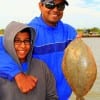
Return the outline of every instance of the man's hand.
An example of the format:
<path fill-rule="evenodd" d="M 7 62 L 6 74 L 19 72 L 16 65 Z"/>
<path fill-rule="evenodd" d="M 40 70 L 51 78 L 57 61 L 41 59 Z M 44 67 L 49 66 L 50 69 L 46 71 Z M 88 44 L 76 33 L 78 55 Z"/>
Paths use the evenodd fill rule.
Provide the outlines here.
<path fill-rule="evenodd" d="M 20 73 L 15 76 L 15 80 L 16 82 L 18 87 L 22 93 L 27 93 L 36 87 L 37 83 L 37 78 L 32 76 L 23 74 L 24 73 Z"/>

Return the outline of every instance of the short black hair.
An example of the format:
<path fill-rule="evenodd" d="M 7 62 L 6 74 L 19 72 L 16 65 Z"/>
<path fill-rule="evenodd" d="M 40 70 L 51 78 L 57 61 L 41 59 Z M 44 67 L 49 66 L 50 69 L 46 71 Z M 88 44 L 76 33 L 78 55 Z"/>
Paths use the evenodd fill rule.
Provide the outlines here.
<path fill-rule="evenodd" d="M 22 32 L 20 33 L 27 32 L 28 33 L 31 40 L 32 40 L 32 37 L 30 36 L 32 36 L 30 28 L 25 28 L 19 32 Z"/>
<path fill-rule="evenodd" d="M 25 28 L 19 32 L 26 32 L 31 33 L 31 32 L 30 28 Z"/>

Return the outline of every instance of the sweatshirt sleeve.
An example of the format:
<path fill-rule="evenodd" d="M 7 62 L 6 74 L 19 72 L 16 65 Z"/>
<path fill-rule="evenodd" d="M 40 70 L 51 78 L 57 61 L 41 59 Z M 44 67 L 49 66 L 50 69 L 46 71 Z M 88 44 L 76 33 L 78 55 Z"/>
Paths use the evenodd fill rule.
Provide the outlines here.
<path fill-rule="evenodd" d="M 20 71 L 17 64 L 12 58 L 11 56 L 10 58 L 10 56 L 5 50 L 3 46 L 3 41 L 2 43 L 3 38 L 4 37 L 0 36 L 0 77 L 10 80 L 14 80 L 12 79 L 14 78 L 16 74 L 20 73 Z"/>
<path fill-rule="evenodd" d="M 48 68 L 46 64 L 44 64 L 45 71 L 46 83 L 46 94 L 47 92 L 46 96 L 46 100 L 58 100 L 58 97 L 56 87 L 56 82 L 54 77 L 50 70 Z"/>

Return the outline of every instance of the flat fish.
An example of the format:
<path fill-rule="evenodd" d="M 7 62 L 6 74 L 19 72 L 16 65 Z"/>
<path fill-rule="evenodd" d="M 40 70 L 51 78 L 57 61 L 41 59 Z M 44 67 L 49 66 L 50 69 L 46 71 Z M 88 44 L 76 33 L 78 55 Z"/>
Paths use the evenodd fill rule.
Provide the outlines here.
<path fill-rule="evenodd" d="M 84 96 L 89 92 L 93 85 L 96 79 L 97 73 L 97 69 L 95 60 L 93 56 L 93 54 L 89 46 L 80 38 L 77 38 L 71 42 L 65 49 L 65 51 L 62 63 L 62 67 L 64 75 L 72 89 L 76 96 L 76 100 L 85 100 Z"/>

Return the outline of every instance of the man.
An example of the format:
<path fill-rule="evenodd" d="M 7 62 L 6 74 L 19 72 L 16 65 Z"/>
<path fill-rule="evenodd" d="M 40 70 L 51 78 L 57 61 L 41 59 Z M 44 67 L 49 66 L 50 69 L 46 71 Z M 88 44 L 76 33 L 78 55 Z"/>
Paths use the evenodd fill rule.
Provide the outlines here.
<path fill-rule="evenodd" d="M 35 28 L 36 32 L 36 36 L 34 48 L 33 53 L 34 53 L 33 56 L 46 62 L 49 68 L 52 72 L 55 77 L 56 81 L 57 91 L 59 98 L 59 100 L 68 100 L 71 95 L 72 91 L 72 90 L 69 85 L 63 74 L 62 69 L 62 65 L 61 67 L 63 55 L 64 54 L 64 50 L 71 41 L 76 38 L 76 30 L 71 26 L 67 24 L 64 24 L 61 20 L 61 19 L 63 16 L 63 12 L 65 8 L 66 4 L 68 7 L 68 2 L 65 0 L 42 0 L 39 2 L 39 6 L 41 13 L 40 17 L 37 17 L 32 20 L 28 25 L 29 25 Z M 16 69 L 15 73 L 14 72 L 12 76 L 13 78 L 15 74 L 16 76 L 17 77 L 18 72 L 17 74 L 18 69 Z M 10 77 L 7 77 L 11 79 L 11 75 L 9 74 Z M 2 71 L 4 72 L 2 73 L 6 73 L 6 71 Z M 4 70 L 4 67 L 2 67 L 3 69 Z"/>

